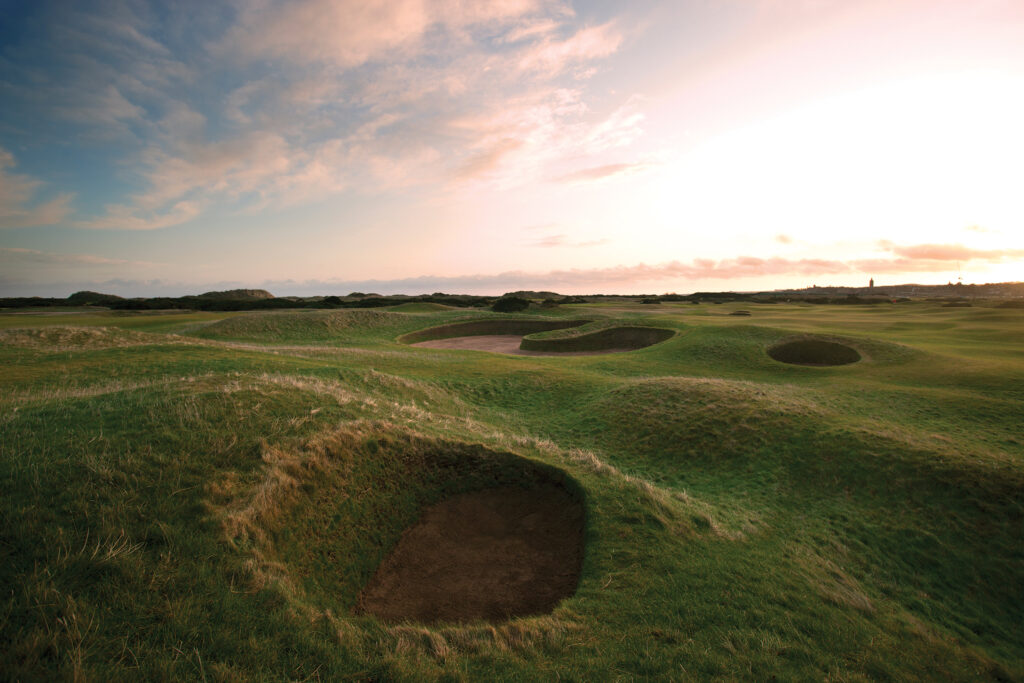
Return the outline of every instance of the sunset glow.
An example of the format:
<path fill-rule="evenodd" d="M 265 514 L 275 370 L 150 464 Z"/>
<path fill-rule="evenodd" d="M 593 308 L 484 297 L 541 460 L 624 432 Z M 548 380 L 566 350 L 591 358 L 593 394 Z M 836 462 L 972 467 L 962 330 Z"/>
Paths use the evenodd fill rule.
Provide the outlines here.
<path fill-rule="evenodd" d="M 1024 280 L 1024 5 L 1017 2 L 864 2 L 578 3 L 548 1 L 355 3 L 307 0 L 285 3 L 231 3 L 197 12 L 159 4 L 41 3 L 5 10 L 0 36 L 0 289 L 3 295 L 64 295 L 81 288 L 124 294 L 179 294 L 229 286 L 264 287 L 279 295 L 352 291 L 498 293 L 515 289 L 632 293 L 867 283 Z"/>

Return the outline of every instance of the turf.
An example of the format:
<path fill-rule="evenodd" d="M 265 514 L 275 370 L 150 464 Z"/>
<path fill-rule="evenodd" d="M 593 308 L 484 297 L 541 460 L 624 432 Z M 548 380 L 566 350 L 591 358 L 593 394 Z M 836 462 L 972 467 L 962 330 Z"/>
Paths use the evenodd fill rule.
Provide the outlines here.
<path fill-rule="evenodd" d="M 1024 353 L 1024 311 L 981 303 L 967 308 L 908 302 L 882 306 L 754 305 L 750 317 L 729 315 L 742 305 L 566 305 L 542 312 L 545 318 L 599 320 L 586 328 L 657 327 L 676 332 L 660 344 L 622 354 L 552 358 L 420 349 L 397 341 L 403 334 L 497 314 L 460 310 L 117 314 L 96 310 L 54 316 L 0 314 L 0 671 L 5 679 L 388 680 L 1024 680 Z M 423 509 L 448 497 L 496 485 L 527 485 L 535 471 L 557 476 L 578 491 L 586 509 L 582 574 L 576 592 L 548 613 L 495 624 L 394 624 L 357 612 L 358 593 Z M 828 368 L 779 363 L 766 350 L 793 338 L 825 338 L 859 350 L 860 362 Z"/>

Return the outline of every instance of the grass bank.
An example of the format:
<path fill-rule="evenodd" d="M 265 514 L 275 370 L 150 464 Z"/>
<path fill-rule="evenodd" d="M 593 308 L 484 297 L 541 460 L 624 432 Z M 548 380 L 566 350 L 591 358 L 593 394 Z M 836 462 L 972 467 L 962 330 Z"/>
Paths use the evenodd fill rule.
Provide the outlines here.
<path fill-rule="evenodd" d="M 673 336 L 635 353 L 555 358 L 410 348 L 410 333 L 498 319 L 488 312 L 429 310 L 114 315 L 104 311 L 37 316 L 0 314 L 0 584 L 0 669 L 8 679 L 383 680 L 1023 680 L 1024 672 L 1024 440 L 1019 433 L 1024 404 L 1023 311 L 980 305 L 961 309 L 914 302 L 888 306 L 618 304 L 562 305 L 538 320 L 575 338 L 568 327 L 594 319 L 596 328 L 665 328 Z M 548 613 L 493 622 L 423 624 L 386 622 L 357 610 L 359 591 L 424 508 L 450 496 L 497 486 L 548 486 L 555 480 L 585 505 L 584 552 L 577 590 Z M 843 341 L 863 354 L 861 362 L 827 368 L 779 363 L 767 351 L 784 340 L 807 337 Z"/>

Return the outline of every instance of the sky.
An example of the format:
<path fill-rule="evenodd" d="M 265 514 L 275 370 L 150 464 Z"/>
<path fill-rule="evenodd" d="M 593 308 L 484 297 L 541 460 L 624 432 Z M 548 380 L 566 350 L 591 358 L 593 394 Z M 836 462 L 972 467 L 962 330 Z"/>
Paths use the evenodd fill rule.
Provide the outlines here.
<path fill-rule="evenodd" d="M 1024 281 L 1024 3 L 1019 0 L 655 0 L 571 2 L 560 0 L 238 0 L 198 2 L 0 0 L 0 296 L 65 296 L 82 288 L 128 296 L 177 295 L 240 287 L 264 288 L 279 296 L 371 292 L 496 294 L 523 289 L 578 293 L 657 293 L 875 284 Z"/>

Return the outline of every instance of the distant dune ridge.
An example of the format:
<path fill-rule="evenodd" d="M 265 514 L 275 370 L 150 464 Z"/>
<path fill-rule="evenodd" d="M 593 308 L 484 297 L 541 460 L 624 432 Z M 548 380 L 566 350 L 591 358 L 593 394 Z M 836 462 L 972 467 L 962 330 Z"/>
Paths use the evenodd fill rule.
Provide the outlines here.
<path fill-rule="evenodd" d="M 211 291 L 198 295 L 200 298 L 217 299 L 240 300 L 274 299 L 274 295 L 263 289 L 234 289 L 223 291 Z"/>

